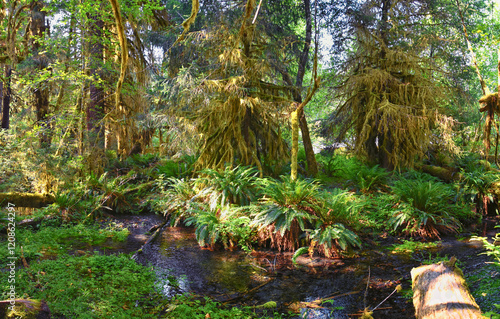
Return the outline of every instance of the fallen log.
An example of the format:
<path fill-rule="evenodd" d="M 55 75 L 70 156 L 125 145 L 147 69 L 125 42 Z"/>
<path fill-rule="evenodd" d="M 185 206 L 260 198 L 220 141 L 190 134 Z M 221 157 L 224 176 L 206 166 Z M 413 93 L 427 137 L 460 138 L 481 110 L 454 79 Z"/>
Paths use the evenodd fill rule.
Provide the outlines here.
<path fill-rule="evenodd" d="M 440 179 L 446 182 L 449 182 L 461 180 L 463 177 L 463 175 L 455 169 L 451 168 L 447 168 L 438 166 L 434 166 L 430 165 L 420 164 L 421 165 L 416 165 L 416 168 L 426 173 L 439 178 Z"/>
<path fill-rule="evenodd" d="M 50 195 L 46 195 L 37 193 L 28 193 L 12 192 L 7 193 L 0 193 L 0 207 L 12 206 L 17 207 L 25 207 L 38 208 L 46 206 L 54 203 L 54 197 Z"/>
<path fill-rule="evenodd" d="M 455 266 L 456 258 L 452 257 L 449 262 L 420 266 L 411 270 L 413 297 L 413 302 L 415 309 L 417 319 L 434 319 L 463 318 L 474 319 L 478 318 L 483 319 L 487 317 L 482 316 L 479 307 L 470 293 L 467 287 L 461 270 Z"/>

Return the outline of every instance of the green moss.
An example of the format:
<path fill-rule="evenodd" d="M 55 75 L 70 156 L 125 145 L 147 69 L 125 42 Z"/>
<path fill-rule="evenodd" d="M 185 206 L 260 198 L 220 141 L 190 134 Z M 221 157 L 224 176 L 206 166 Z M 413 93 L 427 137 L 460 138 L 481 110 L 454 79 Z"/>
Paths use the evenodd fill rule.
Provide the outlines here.
<path fill-rule="evenodd" d="M 35 231 L 28 229 L 17 229 L 15 234 L 16 238 L 16 257 L 21 255 L 20 247 L 23 246 L 23 253 L 26 259 L 31 260 L 39 256 L 49 257 L 64 253 L 70 250 L 90 248 L 92 246 L 99 245 L 105 242 L 109 238 L 119 241 L 124 241 L 130 232 L 126 229 L 109 226 L 106 228 L 100 228 L 96 225 L 76 224 L 78 225 L 68 225 L 60 227 L 51 227 L 53 226 L 42 227 L 39 231 Z M 5 262 L 7 254 L 7 245 L 4 244 L 0 246 L 0 261 Z"/>
<path fill-rule="evenodd" d="M 19 269 L 16 274 L 16 293 L 22 296 L 46 300 L 53 316 L 58 317 L 63 316 L 69 318 L 146 318 L 150 317 L 148 313 L 154 307 L 150 298 L 144 298 L 154 296 L 154 285 L 155 277 L 153 272 L 136 263 L 127 256 L 107 256 L 97 255 L 78 257 L 64 255 L 55 260 L 47 260 L 31 263 L 29 270 Z M 1 273 L 2 291 L 7 291 L 3 286 L 7 281 Z M 36 278 L 34 282 L 32 276 Z"/>
<path fill-rule="evenodd" d="M 430 248 L 434 248 L 438 247 L 441 243 L 440 241 L 434 242 L 421 242 L 415 241 L 412 239 L 408 240 L 404 240 L 401 244 L 396 244 L 389 247 L 392 253 L 396 254 L 400 253 L 405 254 L 410 254 L 416 251 L 421 250 L 425 250 Z"/>
<path fill-rule="evenodd" d="M 484 267 L 474 269 L 466 274 L 466 280 L 470 287 L 473 296 L 483 312 L 499 312 L 499 309 L 494 305 L 499 303 L 500 297 L 500 267 L 494 264 L 485 264 Z"/>

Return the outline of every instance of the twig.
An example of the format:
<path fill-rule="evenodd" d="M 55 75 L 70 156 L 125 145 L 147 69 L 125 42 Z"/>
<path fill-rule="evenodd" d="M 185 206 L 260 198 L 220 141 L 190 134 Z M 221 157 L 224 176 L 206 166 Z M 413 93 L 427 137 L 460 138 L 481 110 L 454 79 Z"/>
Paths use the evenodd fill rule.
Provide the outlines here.
<path fill-rule="evenodd" d="M 364 309 L 368 308 L 367 307 L 367 296 L 369 287 L 371 272 L 370 266 L 368 266 L 368 276 L 367 283 L 364 295 Z"/>
<path fill-rule="evenodd" d="M 259 4 L 256 11 L 254 18 L 252 22 L 252 24 L 254 24 L 258 15 L 262 2 L 262 0 L 260 0 Z"/>
<path fill-rule="evenodd" d="M 374 308 L 370 311 L 374 311 L 375 310 L 380 306 L 389 298 L 396 292 L 398 291 L 398 287 L 400 287 L 399 284 L 389 296 L 388 296 Z"/>
<path fill-rule="evenodd" d="M 131 259 L 136 260 L 138 255 L 143 252 L 143 249 L 153 240 L 159 235 L 161 231 L 168 221 L 169 220 L 165 220 L 158 228 L 152 236 L 142 245 L 140 249 L 137 250 L 131 258 Z"/>

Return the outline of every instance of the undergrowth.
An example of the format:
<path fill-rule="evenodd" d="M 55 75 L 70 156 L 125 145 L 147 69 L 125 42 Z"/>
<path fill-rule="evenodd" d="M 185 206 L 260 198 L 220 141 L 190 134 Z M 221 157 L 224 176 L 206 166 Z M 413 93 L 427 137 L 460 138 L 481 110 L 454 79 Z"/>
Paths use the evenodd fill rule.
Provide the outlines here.
<path fill-rule="evenodd" d="M 53 317 L 80 318 L 157 318 L 150 313 L 156 303 L 157 296 L 154 289 L 155 277 L 153 272 L 138 264 L 125 255 L 92 255 L 79 257 L 63 255 L 54 260 L 43 260 L 31 263 L 28 269 L 23 268 L 16 271 L 16 290 L 20 298 L 42 299 L 46 301 Z M 2 278 L 1 283 L 7 283 L 6 278 Z M 5 277 L 6 273 L 1 272 L 0 277 Z"/>

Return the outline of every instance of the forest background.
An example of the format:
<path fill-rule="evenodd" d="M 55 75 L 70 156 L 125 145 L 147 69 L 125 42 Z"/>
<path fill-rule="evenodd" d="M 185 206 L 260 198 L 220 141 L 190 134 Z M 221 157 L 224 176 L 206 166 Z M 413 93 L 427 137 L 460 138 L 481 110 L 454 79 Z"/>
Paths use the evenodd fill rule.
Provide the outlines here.
<path fill-rule="evenodd" d="M 485 235 L 490 217 L 496 215 L 499 130 L 496 117 L 500 112 L 500 13 L 497 2 L 478 0 L 451 0 L 313 1 L 309 0 L 187 1 L 53 1 L 3 0 L 0 4 L 0 92 L 1 121 L 0 140 L 0 203 L 35 208 L 17 222 L 33 217 L 47 227 L 79 227 L 109 213 L 156 211 L 165 215 L 172 224 L 183 223 L 195 227 L 200 246 L 251 249 L 258 246 L 333 257 L 362 245 L 363 236 L 385 233 L 430 240 L 466 229 Z M 48 249 L 25 244 L 24 255 L 29 262 L 42 261 Z M 43 233 L 44 226 L 19 235 L 18 241 Z M 37 287 L 26 283 L 26 295 L 43 296 Z M 104 314 L 115 306 L 99 308 Z"/>

